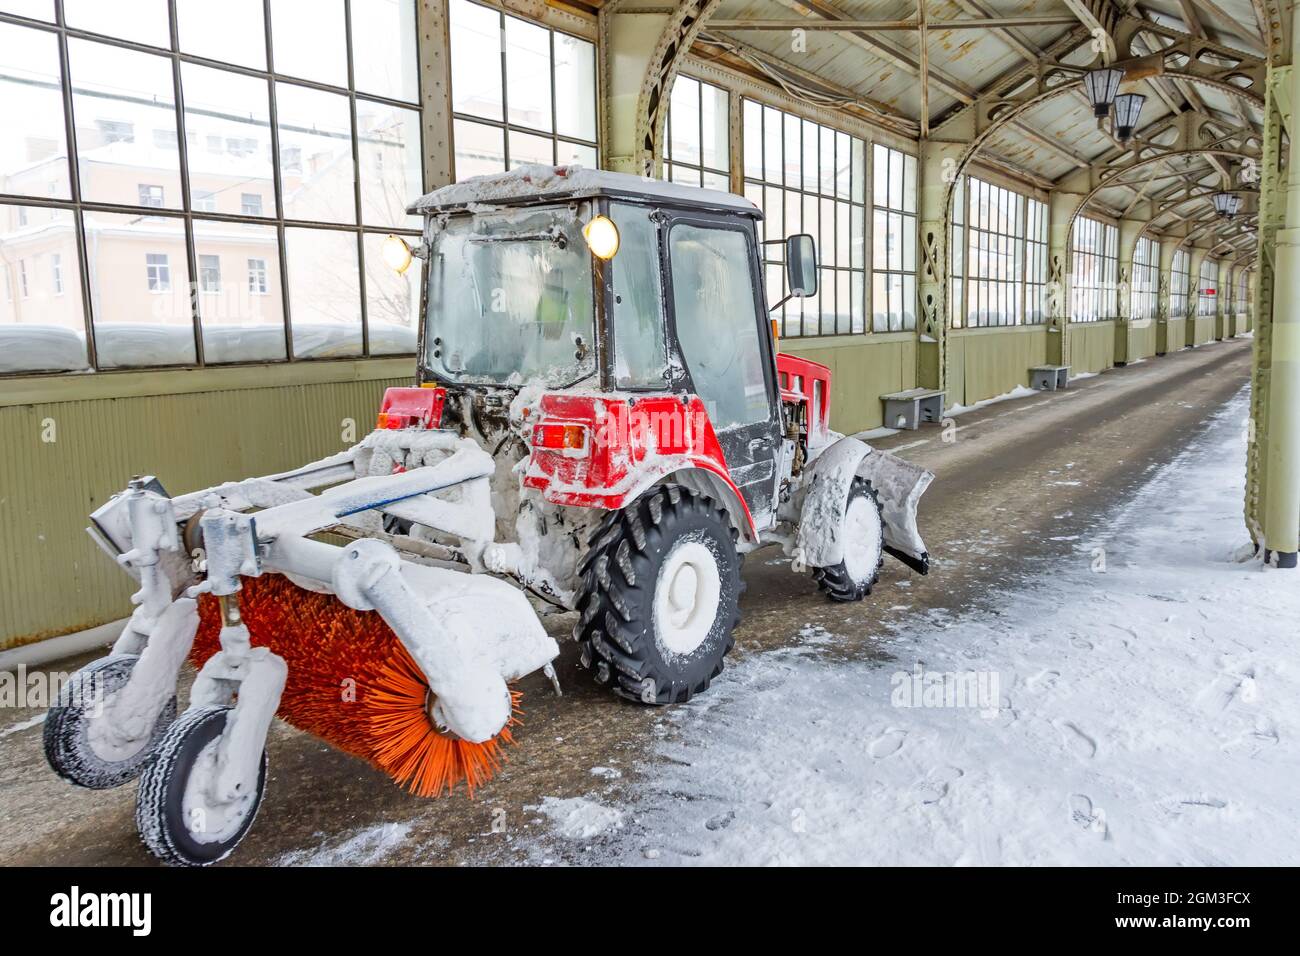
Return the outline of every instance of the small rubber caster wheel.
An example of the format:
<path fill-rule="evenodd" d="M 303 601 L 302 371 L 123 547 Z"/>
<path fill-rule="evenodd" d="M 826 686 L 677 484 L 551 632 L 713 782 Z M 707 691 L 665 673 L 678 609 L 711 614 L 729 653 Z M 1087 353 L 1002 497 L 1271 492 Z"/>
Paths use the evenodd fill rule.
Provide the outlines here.
<path fill-rule="evenodd" d="M 210 790 L 217 771 L 218 747 L 231 707 L 206 707 L 186 711 L 171 725 L 141 778 L 135 819 L 142 840 L 151 852 L 165 863 L 187 866 L 208 866 L 225 858 L 237 847 L 253 824 L 264 793 L 268 758 L 263 750 L 256 786 L 229 802 L 214 802 Z"/>
<path fill-rule="evenodd" d="M 75 673 L 62 689 L 57 703 L 49 708 L 43 730 L 44 749 L 49 766 L 62 778 L 78 786 L 98 790 L 120 786 L 139 776 L 152 753 L 176 715 L 175 695 L 164 705 L 149 736 L 133 745 L 115 742 L 107 735 L 93 731 L 96 718 L 115 692 L 125 685 L 138 659 L 137 655 L 113 655 L 93 662 Z"/>

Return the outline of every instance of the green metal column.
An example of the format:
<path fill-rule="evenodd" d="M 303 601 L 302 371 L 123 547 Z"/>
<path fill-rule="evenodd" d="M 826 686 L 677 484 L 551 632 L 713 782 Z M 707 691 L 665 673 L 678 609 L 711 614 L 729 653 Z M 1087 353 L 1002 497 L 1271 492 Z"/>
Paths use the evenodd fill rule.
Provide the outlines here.
<path fill-rule="evenodd" d="M 1131 360 L 1129 344 L 1132 322 L 1132 298 L 1133 264 L 1138 236 L 1146 225 L 1146 221 L 1131 219 L 1120 219 L 1118 225 L 1118 279 L 1117 300 L 1114 307 L 1114 314 L 1117 318 L 1115 325 L 1115 347 L 1114 362 L 1116 366 L 1124 366 Z"/>
<path fill-rule="evenodd" d="M 1268 393 L 1267 494 L 1263 516 L 1263 543 L 1267 553 L 1274 555 L 1279 567 L 1296 568 L 1300 539 L 1300 155 L 1296 148 L 1293 128 L 1287 170 L 1287 195 L 1285 225 L 1276 236 L 1274 304 L 1272 320 Z M 1300 72 L 1293 68 L 1300 58 L 1300 11 L 1292 17 L 1292 68 L 1287 85 L 1289 104 L 1300 102 Z"/>
<path fill-rule="evenodd" d="M 1156 343 L 1156 355 L 1161 356 L 1166 355 L 1170 348 L 1168 339 L 1169 333 L 1170 304 L 1172 280 L 1172 264 L 1177 245 L 1173 240 L 1162 238 L 1159 244 L 1159 260 Z"/>
<path fill-rule="evenodd" d="M 1231 260 L 1225 256 L 1219 259 L 1218 276 L 1216 286 L 1216 320 L 1215 337 L 1218 342 L 1231 337 L 1232 266 Z"/>
<path fill-rule="evenodd" d="M 918 273 L 918 293 L 921 321 L 918 329 L 917 364 L 917 385 L 945 390 L 948 386 L 947 349 L 947 333 L 951 318 L 947 313 L 950 308 L 948 283 L 950 278 L 948 201 L 957 163 L 966 147 L 964 143 L 925 139 L 922 144 L 919 164 L 920 258 Z M 958 397 L 948 396 L 949 404 L 958 401 Z"/>
<path fill-rule="evenodd" d="M 1186 345 L 1195 347 L 1197 343 L 1197 320 L 1199 313 L 1200 290 L 1202 286 L 1200 276 L 1200 269 L 1208 253 L 1206 248 L 1191 245 L 1187 250 L 1189 255 L 1189 273 L 1190 277 L 1186 331 Z"/>
<path fill-rule="evenodd" d="M 1072 269 L 1070 238 L 1072 218 L 1085 199 L 1085 194 L 1053 190 L 1049 197 L 1049 305 L 1047 357 L 1048 364 L 1069 365 L 1069 318 Z"/>

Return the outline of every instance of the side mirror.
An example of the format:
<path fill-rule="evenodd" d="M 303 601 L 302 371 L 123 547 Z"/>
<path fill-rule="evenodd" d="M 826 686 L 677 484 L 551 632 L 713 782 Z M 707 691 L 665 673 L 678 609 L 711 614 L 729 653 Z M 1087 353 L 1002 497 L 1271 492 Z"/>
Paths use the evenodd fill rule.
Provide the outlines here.
<path fill-rule="evenodd" d="M 818 275 L 815 242 L 811 234 L 795 234 L 788 237 L 785 242 L 787 283 L 790 295 L 794 297 L 810 297 L 817 295 L 818 283 Z"/>

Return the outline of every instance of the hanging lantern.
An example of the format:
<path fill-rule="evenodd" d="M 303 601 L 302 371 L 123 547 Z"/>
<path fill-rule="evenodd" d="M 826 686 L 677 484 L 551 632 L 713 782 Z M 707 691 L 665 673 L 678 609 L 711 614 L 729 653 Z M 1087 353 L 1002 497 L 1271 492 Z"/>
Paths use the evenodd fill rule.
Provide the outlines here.
<path fill-rule="evenodd" d="M 1214 208 L 1221 218 L 1228 219 L 1235 216 L 1240 207 L 1241 201 L 1240 197 L 1228 192 L 1217 192 L 1211 197 Z"/>
<path fill-rule="evenodd" d="M 1114 99 L 1116 135 L 1121 142 L 1128 142 L 1137 126 L 1139 116 L 1145 100 L 1145 95 L 1132 93 L 1118 95 Z"/>
<path fill-rule="evenodd" d="M 1084 76 L 1084 87 L 1088 98 L 1093 107 L 1095 116 L 1101 118 L 1106 117 L 1115 98 L 1124 75 L 1122 71 L 1116 69 L 1105 68 L 1091 71 Z"/>

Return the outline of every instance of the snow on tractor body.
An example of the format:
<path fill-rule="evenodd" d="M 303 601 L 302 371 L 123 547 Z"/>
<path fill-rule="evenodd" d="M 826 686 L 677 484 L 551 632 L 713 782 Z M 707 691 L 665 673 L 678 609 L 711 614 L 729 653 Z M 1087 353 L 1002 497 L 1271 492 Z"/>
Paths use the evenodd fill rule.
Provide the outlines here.
<path fill-rule="evenodd" d="M 744 553 L 775 542 L 835 600 L 856 601 L 871 591 L 885 551 L 924 574 L 929 560 L 916 527 L 917 503 L 932 474 L 829 429 L 830 374 L 824 366 L 779 352 L 765 297 L 756 207 L 738 196 L 577 168 L 532 166 L 439 189 L 411 207 L 424 217 L 422 322 L 417 384 L 387 391 L 374 430 L 348 451 L 285 473 L 236 481 L 173 498 L 152 478 L 139 478 L 92 516 L 91 534 L 138 582 L 137 609 L 111 653 L 72 680 L 46 724 L 46 753 L 59 775 L 85 787 L 111 787 L 142 775 L 136 822 L 148 847 L 168 862 L 204 865 L 228 855 L 250 826 L 265 784 L 265 737 L 274 714 L 374 762 L 416 792 L 430 794 L 488 779 L 518 704 L 510 682 L 550 665 L 559 648 L 540 623 L 533 602 L 576 612 L 582 663 L 619 695 L 653 705 L 679 702 L 708 687 L 733 643 Z M 790 295 L 815 295 L 817 269 L 810 236 L 785 239 Z M 188 710 L 176 718 L 175 689 L 186 656 L 200 665 Z"/>

